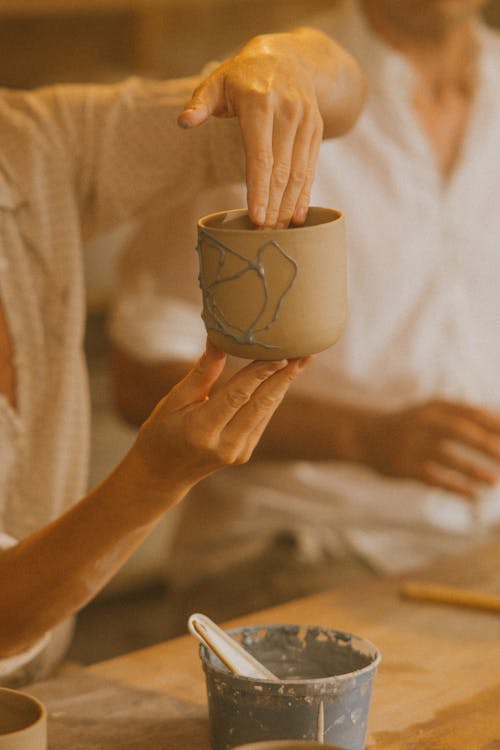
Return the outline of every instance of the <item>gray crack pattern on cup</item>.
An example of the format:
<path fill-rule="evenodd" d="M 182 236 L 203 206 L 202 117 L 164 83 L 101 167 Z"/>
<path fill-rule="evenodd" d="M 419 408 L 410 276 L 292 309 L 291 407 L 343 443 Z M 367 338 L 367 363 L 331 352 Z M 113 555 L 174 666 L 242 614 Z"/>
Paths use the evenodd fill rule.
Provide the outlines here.
<path fill-rule="evenodd" d="M 269 349 L 280 347 L 257 340 L 258 334 L 271 328 L 277 320 L 286 296 L 292 287 L 298 274 L 298 264 L 276 240 L 267 241 L 259 248 L 255 260 L 247 257 L 236 250 L 216 239 L 205 230 L 200 232 L 197 248 L 200 270 L 198 280 L 204 299 L 206 311 L 203 316 L 207 330 L 214 330 L 232 338 L 240 344 L 258 344 Z M 254 318 L 246 328 L 242 328 L 233 321 L 228 320 L 216 297 L 222 286 L 242 278 L 249 273 L 255 274 L 258 289 L 261 293 L 263 301 Z M 270 293 L 266 270 L 265 253 L 270 251 L 279 253 L 290 268 L 290 277 L 283 287 L 272 310 L 269 309 L 270 301 L 275 295 Z M 202 243 L 216 252 L 218 256 L 216 272 L 212 280 L 208 281 L 201 248 Z M 238 258 L 244 264 L 238 272 L 223 275 L 228 255 Z M 271 315 L 271 319 L 265 325 L 260 324 Z"/>

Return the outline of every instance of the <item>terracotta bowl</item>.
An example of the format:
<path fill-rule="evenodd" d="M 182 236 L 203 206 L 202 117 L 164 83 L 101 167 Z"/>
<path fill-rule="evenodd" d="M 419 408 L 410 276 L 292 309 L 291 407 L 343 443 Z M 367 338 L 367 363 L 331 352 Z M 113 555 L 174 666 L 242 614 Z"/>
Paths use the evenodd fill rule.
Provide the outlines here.
<path fill-rule="evenodd" d="M 37 699 L 29 694 L 7 688 L 0 688 L 0 750 L 47 750 L 47 712 L 43 704 Z"/>

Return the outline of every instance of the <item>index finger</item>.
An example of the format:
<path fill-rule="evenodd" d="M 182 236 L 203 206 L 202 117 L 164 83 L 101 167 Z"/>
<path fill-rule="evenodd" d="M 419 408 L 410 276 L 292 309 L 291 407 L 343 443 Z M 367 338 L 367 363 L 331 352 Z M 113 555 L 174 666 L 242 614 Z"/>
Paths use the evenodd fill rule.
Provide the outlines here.
<path fill-rule="evenodd" d="M 225 439 L 234 444 L 240 435 L 247 435 L 247 452 L 251 453 L 256 445 L 274 413 L 285 396 L 290 384 L 312 359 L 310 356 L 290 361 L 284 368 L 261 384 L 254 395 L 238 412 L 226 427 Z"/>
<path fill-rule="evenodd" d="M 288 364 L 287 360 L 271 361 L 255 361 L 240 370 L 203 405 L 203 417 L 212 427 L 216 425 L 218 429 L 223 430 L 234 417 L 248 402 L 256 390 L 267 380 L 280 370 L 284 369 Z"/>
<path fill-rule="evenodd" d="M 476 423 L 486 430 L 500 434 L 500 414 L 499 412 L 473 405 L 451 402 L 445 402 L 445 408 L 456 417 L 469 420 Z"/>

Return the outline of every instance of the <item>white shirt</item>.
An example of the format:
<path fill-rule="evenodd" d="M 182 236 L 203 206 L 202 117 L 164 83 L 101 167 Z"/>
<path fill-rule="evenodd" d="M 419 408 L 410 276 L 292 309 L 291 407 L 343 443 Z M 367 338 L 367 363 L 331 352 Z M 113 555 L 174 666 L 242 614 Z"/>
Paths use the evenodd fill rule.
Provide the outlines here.
<path fill-rule="evenodd" d="M 297 388 L 325 399 L 386 408 L 400 408 L 441 394 L 500 410 L 500 308 L 498 288 L 500 276 L 500 213 L 497 205 L 500 192 L 500 42 L 497 34 L 480 26 L 479 86 L 464 147 L 452 177 L 445 183 L 411 105 L 414 75 L 405 60 L 372 34 L 355 3 L 347 2 L 343 8 L 319 19 L 317 24 L 344 44 L 360 62 L 369 80 L 369 100 L 359 123 L 345 138 L 323 141 L 311 203 L 339 208 L 345 213 L 349 272 L 349 311 L 347 329 L 338 344 L 318 356 L 297 381 Z M 244 540 L 286 525 L 304 530 L 340 554 L 359 554 L 380 571 L 401 571 L 424 563 L 437 554 L 462 549 L 474 540 L 477 520 L 462 499 L 417 482 L 385 478 L 360 465 L 336 462 L 254 463 L 211 477 L 194 491 L 201 535 L 206 547 L 202 565 L 206 566 L 211 538 L 213 554 L 227 561 L 219 549 L 232 546 L 234 556 L 240 554 Z M 141 295 L 130 290 L 117 307 L 112 329 L 117 340 L 131 352 L 146 359 L 183 358 L 190 345 L 175 338 L 175 331 L 188 330 L 192 357 L 203 347 L 204 330 L 200 320 L 201 302 L 192 253 L 192 283 L 189 292 L 175 290 L 168 278 L 154 279 L 146 293 L 151 271 L 145 266 Z M 195 207 L 199 214 L 183 214 L 184 225 L 170 235 L 168 222 L 162 224 L 162 241 L 185 255 L 195 246 L 195 222 L 200 214 L 245 204 L 245 193 L 233 187 L 227 195 L 219 189 Z M 500 518 L 500 493 L 493 491 L 483 500 L 481 523 L 487 526 Z M 148 299 L 150 332 L 161 330 L 161 336 L 149 338 L 144 325 L 131 326 L 132 311 L 143 308 Z"/>
<path fill-rule="evenodd" d="M 190 95 L 195 81 L 150 82 L 132 78 L 121 86 L 59 86 L 26 93 L 0 89 L 0 295 L 14 352 L 16 408 L 0 395 L 0 548 L 9 546 L 60 515 L 86 492 L 89 432 L 89 402 L 86 369 L 82 344 L 85 324 L 85 293 L 82 260 L 84 234 L 111 227 L 142 212 L 151 205 L 176 204 L 192 194 L 192 186 L 183 180 L 186 169 L 200 190 L 209 183 L 209 174 L 219 174 L 223 182 L 241 178 L 241 162 L 233 156 L 240 151 L 239 133 L 234 122 L 215 127 L 211 122 L 194 134 L 181 131 L 175 118 Z M 0 683 L 18 684 L 43 675 L 49 665 L 40 652 L 50 653 L 49 662 L 61 657 L 61 649 L 47 637 L 24 654 L 0 662 Z M 208 172 L 211 152 L 221 156 Z M 58 627 L 56 640 L 63 637 Z"/>

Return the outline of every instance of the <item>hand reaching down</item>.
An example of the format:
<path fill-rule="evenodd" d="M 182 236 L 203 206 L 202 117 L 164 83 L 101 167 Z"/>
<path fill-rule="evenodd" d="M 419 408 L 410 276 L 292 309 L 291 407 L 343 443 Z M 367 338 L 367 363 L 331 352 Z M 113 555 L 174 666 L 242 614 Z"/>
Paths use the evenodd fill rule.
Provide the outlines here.
<path fill-rule="evenodd" d="M 177 121 L 184 128 L 196 127 L 211 117 L 238 117 L 245 156 L 248 207 L 251 219 L 259 226 L 284 228 L 291 222 L 302 225 L 306 217 L 321 139 L 343 135 L 354 125 L 362 109 L 365 96 L 365 81 L 357 64 L 351 56 L 329 37 L 314 29 L 301 28 L 285 33 L 261 35 L 253 38 L 233 57 L 222 64 L 197 87 Z"/>

